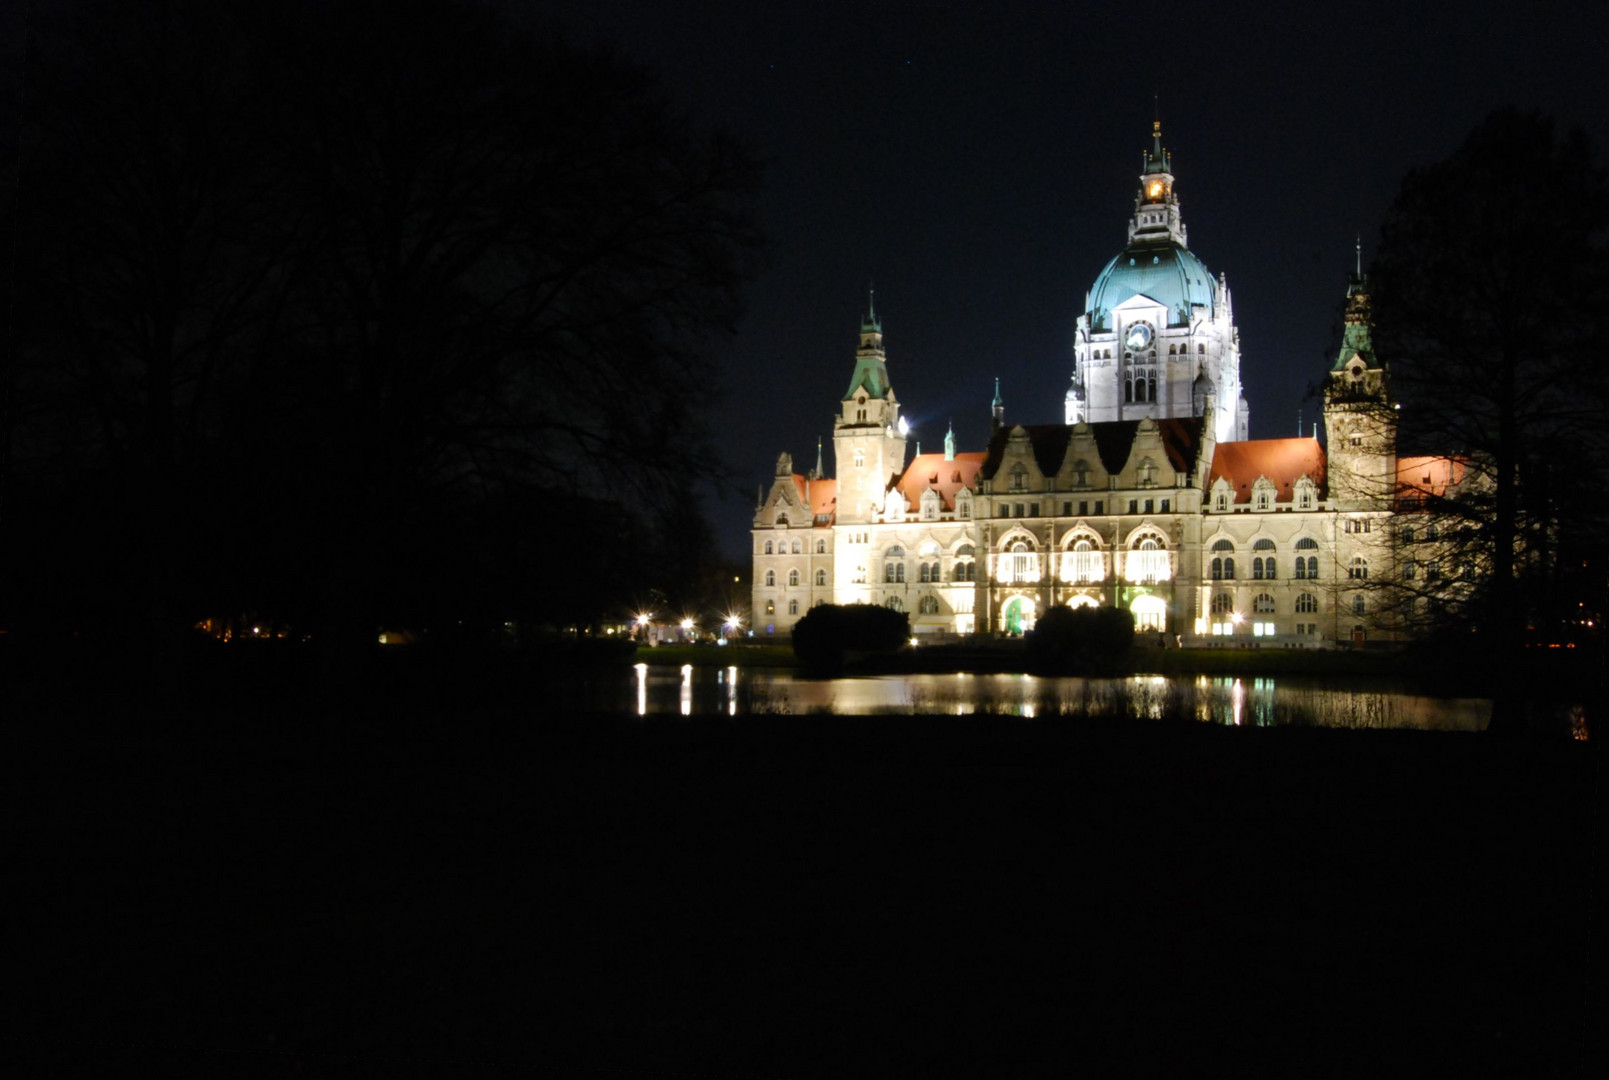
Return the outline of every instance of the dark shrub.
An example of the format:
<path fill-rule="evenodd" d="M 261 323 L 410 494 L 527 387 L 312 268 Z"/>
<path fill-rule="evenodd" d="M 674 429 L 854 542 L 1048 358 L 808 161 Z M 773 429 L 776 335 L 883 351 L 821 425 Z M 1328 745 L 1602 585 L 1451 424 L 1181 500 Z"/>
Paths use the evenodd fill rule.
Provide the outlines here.
<path fill-rule="evenodd" d="M 813 671 L 833 671 L 841 669 L 849 654 L 883 653 L 897 651 L 909 638 L 909 615 L 878 606 L 866 604 L 823 605 L 812 608 L 794 627 L 792 639 L 795 654 L 804 668 Z"/>
<path fill-rule="evenodd" d="M 1127 658 L 1134 638 L 1134 621 L 1129 612 L 1113 607 L 1071 609 L 1060 605 L 1047 611 L 1027 637 L 1027 668 L 1035 674 L 1073 675 L 1118 674 Z"/>

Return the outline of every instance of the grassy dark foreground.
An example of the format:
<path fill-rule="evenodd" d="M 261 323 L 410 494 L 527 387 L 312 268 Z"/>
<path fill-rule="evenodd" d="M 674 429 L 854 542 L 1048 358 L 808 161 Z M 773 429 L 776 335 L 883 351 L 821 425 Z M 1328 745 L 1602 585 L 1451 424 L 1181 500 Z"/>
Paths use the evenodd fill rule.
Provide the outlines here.
<path fill-rule="evenodd" d="M 1212 1074 L 1232 1067 L 1256 1075 L 1568 1075 L 1603 1063 L 1604 966 L 1597 746 L 1470 736 L 981 719 L 779 718 L 647 722 L 471 707 L 378 691 L 253 706 L 223 696 L 146 715 L 134 700 L 109 714 L 39 703 L 7 717 L 7 1054 L 16 1076 L 79 1072 L 277 1076 L 587 1076 L 808 1077 L 922 1075 Z"/>

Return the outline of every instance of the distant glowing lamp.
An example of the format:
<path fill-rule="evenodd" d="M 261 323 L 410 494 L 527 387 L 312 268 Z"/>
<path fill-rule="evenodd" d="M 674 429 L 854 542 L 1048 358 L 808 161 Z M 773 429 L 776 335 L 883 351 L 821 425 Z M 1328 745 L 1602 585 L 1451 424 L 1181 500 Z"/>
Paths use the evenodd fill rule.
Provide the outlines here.
<path fill-rule="evenodd" d="M 900 436 L 903 437 L 907 436 L 909 432 L 909 425 L 907 421 L 904 417 L 900 417 L 898 421 L 897 428 Z"/>
<path fill-rule="evenodd" d="M 1231 614 L 1231 621 L 1236 625 L 1240 625 L 1244 620 L 1244 616 L 1240 613 L 1236 612 Z"/>
<path fill-rule="evenodd" d="M 682 631 L 690 631 L 693 627 L 693 620 L 689 618 L 684 618 L 680 624 Z"/>
<path fill-rule="evenodd" d="M 1163 185 L 1161 181 L 1152 181 L 1148 187 L 1147 192 L 1149 197 L 1154 199 L 1161 197 L 1163 190 Z"/>

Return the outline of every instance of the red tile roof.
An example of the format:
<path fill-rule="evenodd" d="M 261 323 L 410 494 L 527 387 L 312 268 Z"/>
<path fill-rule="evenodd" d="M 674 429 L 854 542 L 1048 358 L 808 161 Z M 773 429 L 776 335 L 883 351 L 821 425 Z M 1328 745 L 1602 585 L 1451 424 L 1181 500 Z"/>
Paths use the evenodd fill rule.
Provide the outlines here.
<path fill-rule="evenodd" d="M 1292 501 L 1293 485 L 1303 475 L 1309 476 L 1318 487 L 1323 498 L 1326 473 L 1325 454 L 1315 438 L 1290 438 L 1216 443 L 1207 489 L 1222 475 L 1234 489 L 1236 503 L 1250 503 L 1253 486 L 1260 476 L 1266 476 L 1277 488 L 1277 501 Z"/>
<path fill-rule="evenodd" d="M 1448 488 L 1461 483 L 1467 470 L 1467 464 L 1464 460 L 1442 456 L 1400 457 L 1397 462 L 1397 490 L 1400 503 L 1411 505 L 1420 501 L 1427 495 L 1438 498 L 1446 495 Z"/>
<path fill-rule="evenodd" d="M 919 510 L 923 493 L 930 488 L 936 488 L 940 492 L 943 510 L 953 510 L 955 495 L 962 487 L 977 488 L 976 479 L 988 454 L 983 452 L 956 453 L 954 460 L 946 460 L 944 453 L 921 454 L 914 458 L 903 474 L 895 483 L 907 500 L 911 511 Z"/>
<path fill-rule="evenodd" d="M 795 473 L 793 478 L 800 500 L 809 506 L 814 526 L 823 527 L 831 525 L 835 516 L 837 491 L 837 481 L 833 479 L 811 479 L 804 475 Z"/>

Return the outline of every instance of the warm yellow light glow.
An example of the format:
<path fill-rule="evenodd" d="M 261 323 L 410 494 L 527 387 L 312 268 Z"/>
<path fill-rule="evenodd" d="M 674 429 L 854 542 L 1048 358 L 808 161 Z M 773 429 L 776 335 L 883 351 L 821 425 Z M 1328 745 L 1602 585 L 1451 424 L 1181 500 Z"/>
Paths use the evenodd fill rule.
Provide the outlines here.
<path fill-rule="evenodd" d="M 1231 615 L 1231 621 L 1237 625 L 1243 622 L 1245 617 L 1240 613 L 1236 612 Z"/>
<path fill-rule="evenodd" d="M 1159 181 L 1153 181 L 1148 188 L 1148 195 L 1153 198 L 1159 197 L 1163 190 L 1163 184 Z"/>
<path fill-rule="evenodd" d="M 689 618 L 684 618 L 681 622 L 681 627 L 684 631 L 691 630 L 693 626 L 693 620 Z"/>

